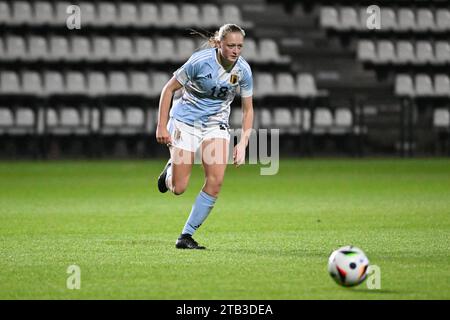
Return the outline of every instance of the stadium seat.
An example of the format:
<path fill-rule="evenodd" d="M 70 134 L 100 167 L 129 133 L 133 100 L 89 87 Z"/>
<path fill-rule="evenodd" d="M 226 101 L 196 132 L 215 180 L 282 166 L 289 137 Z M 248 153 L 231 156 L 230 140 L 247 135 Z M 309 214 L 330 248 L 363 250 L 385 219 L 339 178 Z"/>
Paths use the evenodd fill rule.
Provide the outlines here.
<path fill-rule="evenodd" d="M 153 40 L 149 38 L 139 37 L 138 36 L 135 40 L 135 45 L 136 51 L 134 55 L 134 60 L 139 61 L 149 61 L 154 55 L 154 47 Z"/>
<path fill-rule="evenodd" d="M 275 86 L 275 82 L 273 77 L 272 74 L 263 72 L 259 72 L 255 75 L 255 97 L 262 97 L 266 96 L 271 95 L 274 93 Z"/>
<path fill-rule="evenodd" d="M 376 51 L 375 44 L 370 40 L 360 40 L 359 42 L 358 40 L 357 51 L 357 55 L 359 60 L 365 62 L 374 62 L 376 59 Z"/>
<path fill-rule="evenodd" d="M 276 76 L 276 89 L 275 91 L 277 95 L 294 95 L 297 93 L 296 90 L 296 86 L 294 78 L 290 73 L 278 73 Z"/>
<path fill-rule="evenodd" d="M 19 94 L 21 91 L 20 81 L 19 76 L 16 72 L 12 71 L 0 71 L 0 93 L 5 94 Z"/>
<path fill-rule="evenodd" d="M 434 61 L 435 59 L 433 52 L 433 48 L 431 43 L 427 41 L 417 41 L 416 44 L 416 62 L 421 63 L 430 63 Z"/>
<path fill-rule="evenodd" d="M 4 44 L 3 37 L 0 37 L 0 57 L 5 57 L 6 55 L 6 49 Z"/>
<path fill-rule="evenodd" d="M 71 4 L 70 2 L 64 1 L 59 1 L 54 3 L 55 13 L 54 18 L 51 24 L 53 25 L 62 26 L 66 26 L 67 16 L 68 18 L 67 9 Z"/>
<path fill-rule="evenodd" d="M 113 62 L 114 61 L 129 61 L 133 59 L 133 45 L 132 41 L 130 37 L 120 36 L 116 37 L 115 37 L 113 41 L 114 45 L 114 53 L 112 57 Z"/>
<path fill-rule="evenodd" d="M 69 44 L 68 39 L 62 36 L 51 36 L 49 41 L 50 43 L 50 49 L 49 60 L 58 60 L 67 59 L 67 58 L 69 54 Z"/>
<path fill-rule="evenodd" d="M 130 73 L 130 92 L 133 94 L 146 96 L 150 95 L 151 89 L 150 80 L 148 74 L 144 72 L 139 71 L 135 71 Z"/>
<path fill-rule="evenodd" d="M 437 41 L 435 44 L 435 63 L 442 63 L 440 64 L 450 63 L 450 43 L 447 41 Z"/>
<path fill-rule="evenodd" d="M 333 118 L 330 110 L 329 109 L 318 107 L 320 108 L 318 108 L 314 110 L 313 127 L 313 133 L 316 134 L 323 134 L 328 132 L 331 128 L 333 124 Z"/>
<path fill-rule="evenodd" d="M 8 131 L 5 129 L 7 129 L 12 127 L 14 123 L 13 114 L 10 108 L 5 107 L 1 106 L 0 109 L 0 134 L 1 134 Z M 1 9 L 1 5 L 0 7 Z"/>
<path fill-rule="evenodd" d="M 434 77 L 434 91 L 436 96 L 450 97 L 450 80 L 448 75 L 442 74 L 436 74 Z"/>
<path fill-rule="evenodd" d="M 203 26 L 207 28 L 216 27 L 220 25 L 221 25 L 221 20 L 219 8 L 214 4 L 204 4 L 202 5 L 201 6 L 201 21 Z"/>
<path fill-rule="evenodd" d="M 145 118 L 143 110 L 141 108 L 133 107 L 128 107 L 130 108 L 126 108 L 125 112 L 124 123 L 127 126 L 140 128 L 138 127 L 143 127 L 145 123 Z"/>
<path fill-rule="evenodd" d="M 115 25 L 118 20 L 118 18 L 117 9 L 115 3 L 111 2 L 99 2 L 97 5 L 97 19 L 95 24 L 101 26 L 110 26 Z"/>
<path fill-rule="evenodd" d="M 404 31 L 414 30 L 416 27 L 415 15 L 413 10 L 408 8 L 401 8 L 397 11 L 398 23 L 398 29 Z"/>
<path fill-rule="evenodd" d="M 84 74 L 78 71 L 70 71 L 65 74 L 66 93 L 69 94 L 85 94 L 87 86 L 86 86 Z"/>
<path fill-rule="evenodd" d="M 34 4 L 33 24 L 38 25 L 50 25 L 54 18 L 53 6 L 52 6 L 51 2 L 47 1 L 36 1 Z"/>
<path fill-rule="evenodd" d="M 29 50 L 28 55 L 29 59 L 32 60 L 46 59 L 48 56 L 48 52 L 47 41 L 44 37 L 38 36 L 31 36 L 28 40 L 28 46 Z"/>
<path fill-rule="evenodd" d="M 81 118 L 79 112 L 75 108 L 69 107 L 62 107 L 59 111 L 59 124 L 58 122 L 59 127 L 55 131 L 56 134 L 61 134 L 82 133 L 80 131 L 82 124 Z"/>
<path fill-rule="evenodd" d="M 177 38 L 176 41 L 176 61 L 185 62 L 193 54 L 196 49 L 195 47 L 195 43 L 193 39 L 185 37 L 181 38 Z"/>
<path fill-rule="evenodd" d="M 87 73 L 88 94 L 91 96 L 96 97 L 105 95 L 107 92 L 107 82 L 106 77 L 104 73 L 99 71 L 91 71 Z"/>
<path fill-rule="evenodd" d="M 122 2 L 124 3 L 119 3 L 118 14 L 118 20 L 116 24 L 120 26 L 132 26 L 136 24 L 137 24 L 138 18 L 138 10 L 137 5 L 138 4 L 134 3 Z"/>
<path fill-rule="evenodd" d="M 450 114 L 448 109 L 440 108 L 438 108 L 434 110 L 433 117 L 433 126 L 437 128 L 441 128 L 448 129 L 450 128 Z"/>
<path fill-rule="evenodd" d="M 41 95 L 43 92 L 43 87 L 41 78 L 39 73 L 34 71 L 26 71 L 22 73 L 22 91 L 24 94 L 37 95 Z"/>
<path fill-rule="evenodd" d="M 180 10 L 180 18 L 179 25 L 183 27 L 195 27 L 200 25 L 201 24 L 200 11 L 199 7 L 195 4 L 182 4 Z"/>
<path fill-rule="evenodd" d="M 159 62 L 172 62 L 176 60 L 176 54 L 174 41 L 171 38 L 167 37 L 160 37 L 155 39 L 155 53 L 153 57 L 153 60 Z"/>
<path fill-rule="evenodd" d="M 102 134 L 114 134 L 118 132 L 119 128 L 123 126 L 124 125 L 124 121 L 122 112 L 119 108 L 107 107 L 103 110 L 103 122 L 100 130 Z"/>
<path fill-rule="evenodd" d="M 123 72 L 119 71 L 113 71 L 109 73 L 109 77 L 108 78 L 109 82 L 108 93 L 111 94 L 116 94 L 120 95 L 129 93 L 129 88 L 127 75 Z"/>
<path fill-rule="evenodd" d="M 150 76 L 151 76 L 151 87 L 150 94 L 153 96 L 160 96 L 162 90 L 166 83 L 170 80 L 171 77 L 172 76 L 164 72 L 152 72 Z"/>
<path fill-rule="evenodd" d="M 251 62 L 258 60 L 259 57 L 258 54 L 257 46 L 255 40 L 251 38 L 246 38 L 244 44 L 242 54 L 246 61 Z"/>
<path fill-rule="evenodd" d="M 395 94 L 398 96 L 408 97 L 412 97 L 415 95 L 414 84 L 413 86 L 413 81 L 410 75 L 404 74 L 398 74 L 395 79 Z"/>
<path fill-rule="evenodd" d="M 16 60 L 14 59 L 24 60 L 26 59 L 27 49 L 26 43 L 24 38 L 20 36 L 12 35 L 6 37 L 6 54 L 5 58 L 8 60 Z"/>
<path fill-rule="evenodd" d="M 436 16 L 436 26 L 435 30 L 442 31 L 446 31 L 450 30 L 450 10 L 448 9 L 440 8 L 442 9 L 437 9 Z"/>
<path fill-rule="evenodd" d="M 13 1 L 12 4 L 12 15 L 9 24 L 19 25 L 24 24 L 31 24 L 33 21 L 33 9 L 30 2 L 25 1 Z"/>
<path fill-rule="evenodd" d="M 173 27 L 178 25 L 180 21 L 180 16 L 178 6 L 174 4 L 168 3 L 164 3 L 160 5 L 160 25 L 164 27 Z"/>
<path fill-rule="evenodd" d="M 351 131 L 353 122 L 352 115 L 351 111 L 349 109 L 345 108 L 339 108 L 335 110 L 335 114 L 333 126 L 331 129 L 331 133 L 336 134 L 343 134 L 348 132 Z"/>
<path fill-rule="evenodd" d="M 231 4 L 224 4 L 226 5 L 222 5 L 221 10 L 222 14 L 221 15 L 222 19 L 221 20 L 225 23 L 233 23 L 244 27 L 245 26 L 243 22 L 240 10 L 238 6 Z"/>
<path fill-rule="evenodd" d="M 68 57 L 72 60 L 78 61 L 83 60 L 88 60 L 91 56 L 90 42 L 88 38 L 84 36 L 73 36 L 71 40 L 71 53 Z"/>
<path fill-rule="evenodd" d="M 417 15 L 417 23 L 416 30 L 421 31 L 427 31 L 434 30 L 435 28 L 434 16 L 431 10 L 425 8 L 421 8 L 416 11 Z"/>
<path fill-rule="evenodd" d="M 97 10 L 94 2 L 80 2 L 79 5 L 81 12 L 81 28 L 85 27 L 86 26 L 91 26 L 96 24 L 97 22 Z"/>
<path fill-rule="evenodd" d="M 416 59 L 415 57 L 414 48 L 413 44 L 409 41 L 401 40 L 396 43 L 397 54 L 396 59 L 396 63 L 402 64 L 411 63 Z"/>
<path fill-rule="evenodd" d="M 395 61 L 396 59 L 396 55 L 394 45 L 392 41 L 386 40 L 381 40 L 379 41 L 378 42 L 378 51 L 377 58 L 376 62 L 381 63 L 390 63 Z"/>
<path fill-rule="evenodd" d="M 137 24 L 142 27 L 149 26 L 155 26 L 159 25 L 160 21 L 159 16 L 159 11 L 157 5 L 153 3 L 140 3 L 140 8 L 138 17 Z"/>
<path fill-rule="evenodd" d="M 273 121 L 274 120 L 271 124 L 271 126 L 282 130 L 279 131 L 285 131 L 281 129 L 286 129 L 293 128 L 293 118 L 292 114 L 290 110 L 286 108 L 276 108 L 273 112 L 274 117 Z"/>
<path fill-rule="evenodd" d="M 314 77 L 310 74 L 305 73 L 304 73 L 297 74 L 296 82 L 297 84 L 297 91 L 300 97 L 303 98 L 309 98 L 318 96 L 318 91 L 316 86 Z"/>
<path fill-rule="evenodd" d="M 111 57 L 112 47 L 111 41 L 110 38 L 103 36 L 97 36 L 93 38 L 93 59 L 98 60 L 107 60 Z"/>
<path fill-rule="evenodd" d="M 334 29 L 338 29 L 339 25 L 339 17 L 337 9 L 334 7 L 330 7 L 326 6 L 328 7 L 321 7 L 320 12 L 320 23 L 321 27 L 326 28 Z"/>
<path fill-rule="evenodd" d="M 433 96 L 434 94 L 433 86 L 432 81 L 429 75 L 423 74 L 417 74 L 415 77 L 415 91 L 417 96 Z"/>
<path fill-rule="evenodd" d="M 281 57 L 278 51 L 278 46 L 276 42 L 274 40 L 270 39 L 261 39 L 259 42 L 259 52 L 258 61 L 265 62 L 287 62 L 286 57 Z"/>
<path fill-rule="evenodd" d="M 35 114 L 32 109 L 25 107 L 21 107 L 16 108 L 15 115 L 15 120 L 14 127 L 10 131 L 11 134 L 19 135 L 24 134 L 32 134 L 35 132 L 36 124 L 36 118 Z"/>
<path fill-rule="evenodd" d="M 358 16 L 358 14 L 355 8 L 353 7 L 342 7 L 340 10 L 340 18 L 339 29 L 342 30 L 356 30 L 361 29 L 360 24 L 360 20 Z"/>
<path fill-rule="evenodd" d="M 391 8 L 386 7 L 382 7 L 380 12 L 381 18 L 381 30 L 386 31 L 396 30 L 398 28 L 397 19 L 395 11 Z"/>
<path fill-rule="evenodd" d="M 64 84 L 63 75 L 58 71 L 46 71 L 44 74 L 44 93 L 47 95 L 59 94 L 63 94 L 64 92 Z"/>
<path fill-rule="evenodd" d="M 9 24 L 10 21 L 12 16 L 11 8 L 10 7 L 9 2 L 5 1 L 0 1 L 0 25 L 3 24 Z"/>

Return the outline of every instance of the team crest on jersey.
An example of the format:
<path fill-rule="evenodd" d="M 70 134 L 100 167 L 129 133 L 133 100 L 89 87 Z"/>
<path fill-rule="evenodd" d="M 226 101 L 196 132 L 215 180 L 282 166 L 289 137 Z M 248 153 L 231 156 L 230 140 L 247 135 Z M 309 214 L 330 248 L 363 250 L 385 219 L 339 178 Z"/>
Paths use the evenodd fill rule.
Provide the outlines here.
<path fill-rule="evenodd" d="M 230 83 L 234 85 L 235 84 L 238 82 L 238 75 L 236 74 L 232 74 L 230 77 Z"/>

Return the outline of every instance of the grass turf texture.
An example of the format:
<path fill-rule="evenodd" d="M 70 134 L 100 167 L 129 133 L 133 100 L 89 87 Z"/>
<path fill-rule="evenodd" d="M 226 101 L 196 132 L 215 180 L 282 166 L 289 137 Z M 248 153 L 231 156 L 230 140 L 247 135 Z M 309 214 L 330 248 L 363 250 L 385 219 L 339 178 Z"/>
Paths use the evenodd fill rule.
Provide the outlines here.
<path fill-rule="evenodd" d="M 188 191 L 181 196 L 157 193 L 156 180 L 166 161 L 130 162 L 0 162 L 0 299 L 450 299 L 450 160 L 281 160 L 279 174 L 272 176 L 259 176 L 259 166 L 228 167 L 222 192 L 214 210 L 194 238 L 209 248 L 205 251 L 176 250 L 174 243 L 185 222 L 195 197 L 203 184 L 203 174 L 198 166 L 194 168 Z M 332 250 L 349 243 L 363 248 L 372 263 L 381 267 L 381 290 L 368 290 L 366 283 L 354 288 L 344 288 L 336 285 L 327 272 L 327 259 Z M 73 264 L 81 267 L 81 290 L 67 290 L 67 267 Z"/>

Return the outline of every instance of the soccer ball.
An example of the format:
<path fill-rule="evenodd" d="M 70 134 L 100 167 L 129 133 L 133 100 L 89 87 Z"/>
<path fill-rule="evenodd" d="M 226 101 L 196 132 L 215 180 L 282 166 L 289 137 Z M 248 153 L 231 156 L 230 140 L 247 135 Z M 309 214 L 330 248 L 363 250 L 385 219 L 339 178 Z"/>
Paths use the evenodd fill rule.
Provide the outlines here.
<path fill-rule="evenodd" d="M 353 246 L 345 246 L 336 250 L 330 255 L 328 263 L 328 271 L 332 278 L 340 285 L 348 287 L 355 286 L 361 283 L 366 279 L 369 262 L 368 258 L 362 250 Z"/>

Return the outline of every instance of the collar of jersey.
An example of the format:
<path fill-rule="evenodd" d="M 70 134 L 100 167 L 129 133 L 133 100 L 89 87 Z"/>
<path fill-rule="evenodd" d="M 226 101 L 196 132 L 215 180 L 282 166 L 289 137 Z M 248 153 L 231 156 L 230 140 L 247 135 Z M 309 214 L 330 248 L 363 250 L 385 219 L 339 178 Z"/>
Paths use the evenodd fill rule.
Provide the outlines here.
<path fill-rule="evenodd" d="M 216 62 L 225 72 L 230 73 L 231 73 L 231 72 L 237 63 L 239 59 L 239 56 L 238 58 L 231 67 L 228 71 L 224 68 L 218 60 L 218 54 L 221 54 L 218 52 L 218 48 L 215 48 L 214 53 L 215 60 Z"/>

